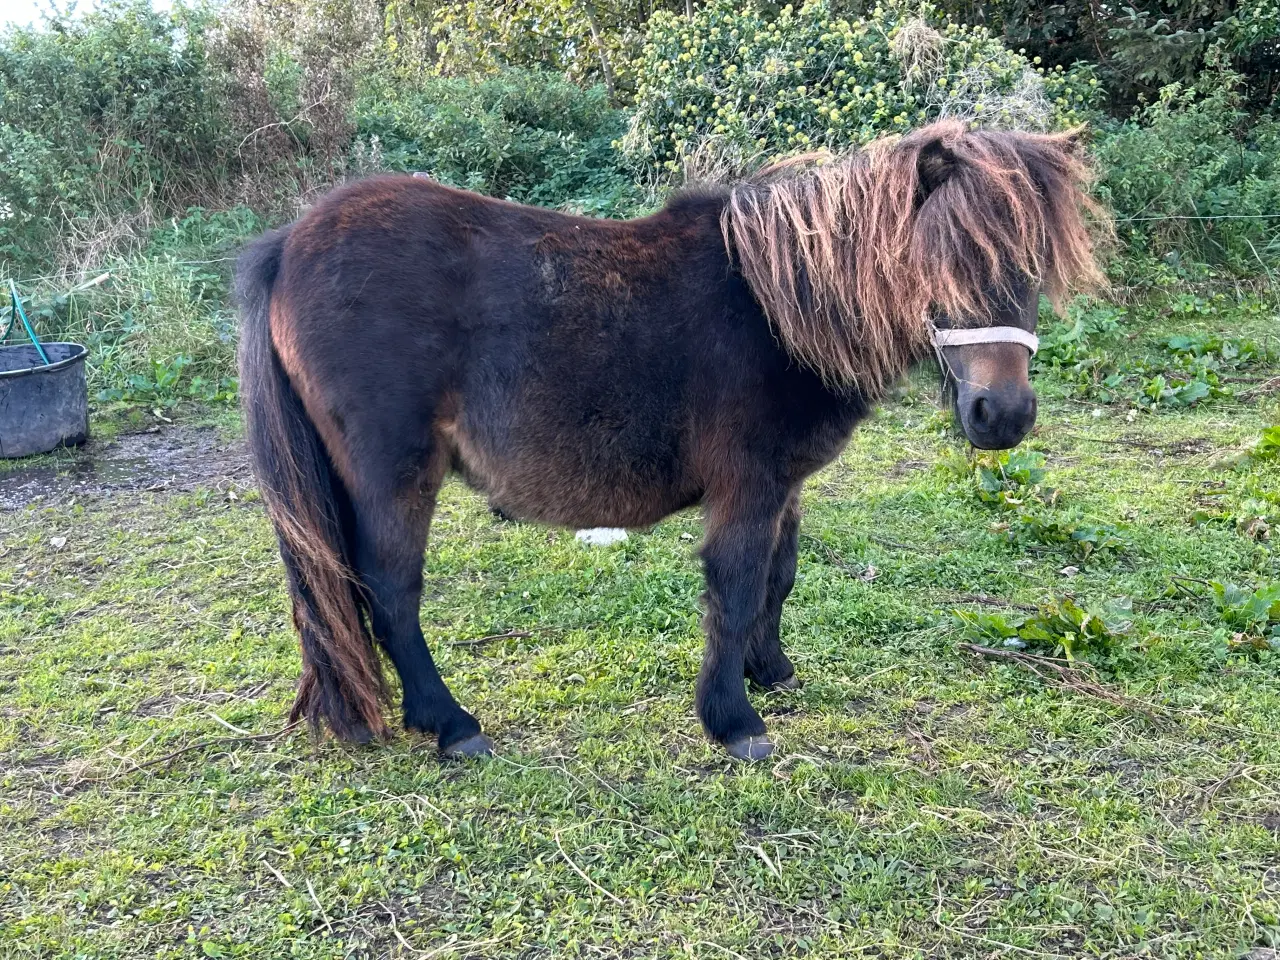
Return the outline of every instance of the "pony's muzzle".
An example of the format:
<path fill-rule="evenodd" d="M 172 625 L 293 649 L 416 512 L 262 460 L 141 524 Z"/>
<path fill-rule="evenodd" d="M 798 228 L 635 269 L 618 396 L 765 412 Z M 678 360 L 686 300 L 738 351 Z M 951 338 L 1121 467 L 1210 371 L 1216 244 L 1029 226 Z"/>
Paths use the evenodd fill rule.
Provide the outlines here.
<path fill-rule="evenodd" d="M 1030 431 L 1034 425 L 1037 413 L 1037 397 L 1029 385 L 1011 384 L 998 388 L 967 388 L 962 385 L 957 391 L 957 409 L 963 431 L 974 446 L 983 449 L 1007 449 L 1016 446 Z"/>

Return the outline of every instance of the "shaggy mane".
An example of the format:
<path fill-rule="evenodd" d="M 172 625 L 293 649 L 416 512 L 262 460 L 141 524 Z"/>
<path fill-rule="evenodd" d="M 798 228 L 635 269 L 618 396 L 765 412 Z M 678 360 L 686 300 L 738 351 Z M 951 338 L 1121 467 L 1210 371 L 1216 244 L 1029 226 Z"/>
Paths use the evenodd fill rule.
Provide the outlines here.
<path fill-rule="evenodd" d="M 1091 172 L 1073 133 L 1050 135 L 967 129 L 961 120 L 937 122 L 903 137 L 876 141 L 857 153 L 819 165 L 820 157 L 803 157 L 770 167 L 732 189 L 721 220 L 725 241 L 786 350 L 832 385 L 878 394 L 927 349 L 932 316 L 941 312 L 957 325 L 980 326 L 992 314 L 993 302 L 1019 273 L 1037 283 L 1058 306 L 1069 292 L 1103 286 L 1093 249 L 1108 227 L 1090 194 Z"/>

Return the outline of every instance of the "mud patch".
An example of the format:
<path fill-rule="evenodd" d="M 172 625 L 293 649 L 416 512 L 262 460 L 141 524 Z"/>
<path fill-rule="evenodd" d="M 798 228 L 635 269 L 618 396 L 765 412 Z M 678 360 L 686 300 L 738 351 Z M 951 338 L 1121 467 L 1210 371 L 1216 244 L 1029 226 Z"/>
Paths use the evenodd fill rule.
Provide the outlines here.
<path fill-rule="evenodd" d="M 11 511 L 30 506 L 47 506 L 125 493 L 148 492 L 187 492 L 200 488 L 251 488 L 254 480 L 243 440 L 228 440 L 212 427 L 189 427 L 179 425 L 88 443 L 74 452 L 74 459 L 0 473 L 0 510 Z"/>

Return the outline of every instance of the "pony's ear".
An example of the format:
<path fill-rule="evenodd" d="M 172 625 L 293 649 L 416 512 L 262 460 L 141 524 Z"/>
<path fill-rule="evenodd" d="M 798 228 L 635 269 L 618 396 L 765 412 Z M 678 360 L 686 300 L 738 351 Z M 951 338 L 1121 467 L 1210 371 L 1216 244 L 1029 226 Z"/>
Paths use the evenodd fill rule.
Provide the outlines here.
<path fill-rule="evenodd" d="M 1075 158 L 1086 157 L 1091 139 L 1092 132 L 1088 126 L 1082 124 L 1059 134 L 1059 140 L 1067 154 Z"/>
<path fill-rule="evenodd" d="M 956 155 L 945 143 L 941 137 L 927 141 L 922 145 L 917 155 L 917 168 L 922 199 L 927 197 L 944 184 L 954 171 L 956 166 Z"/>

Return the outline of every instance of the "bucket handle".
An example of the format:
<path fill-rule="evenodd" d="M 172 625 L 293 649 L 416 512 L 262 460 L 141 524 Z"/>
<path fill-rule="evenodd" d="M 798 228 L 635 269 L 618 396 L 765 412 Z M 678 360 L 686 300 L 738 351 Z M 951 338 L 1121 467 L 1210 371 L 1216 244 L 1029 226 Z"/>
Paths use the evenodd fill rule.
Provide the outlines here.
<path fill-rule="evenodd" d="M 8 282 L 11 296 L 12 314 L 20 319 L 27 334 L 45 365 L 52 365 L 50 360 L 35 332 L 22 306 L 21 299 L 14 281 L 10 278 Z M 6 328 L 5 335 L 9 332 Z M 11 319 L 10 328 L 12 323 Z"/>

